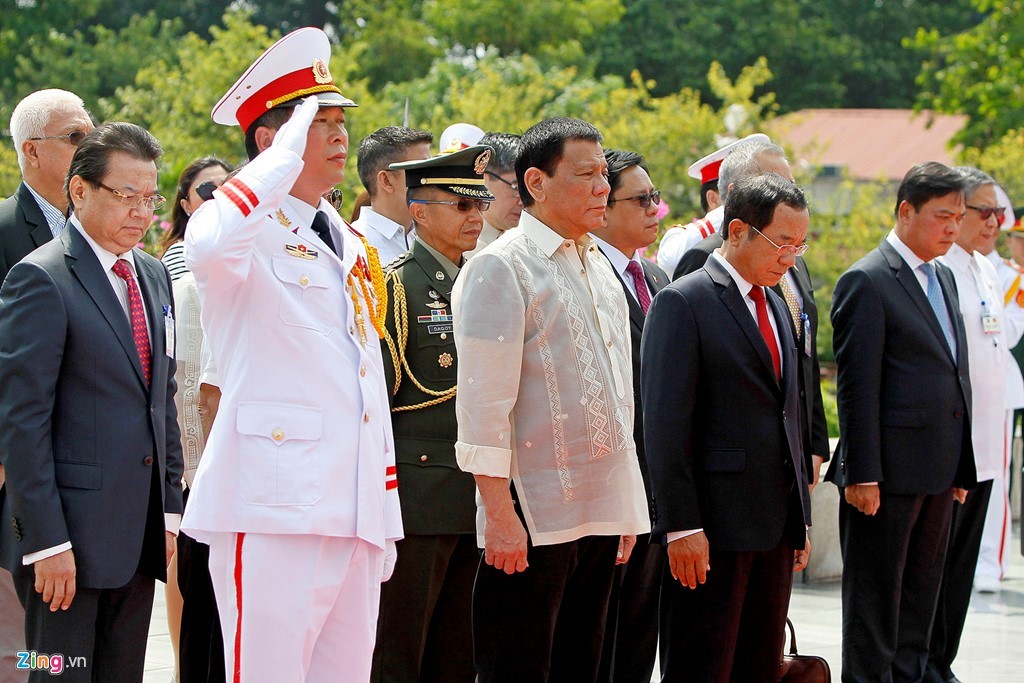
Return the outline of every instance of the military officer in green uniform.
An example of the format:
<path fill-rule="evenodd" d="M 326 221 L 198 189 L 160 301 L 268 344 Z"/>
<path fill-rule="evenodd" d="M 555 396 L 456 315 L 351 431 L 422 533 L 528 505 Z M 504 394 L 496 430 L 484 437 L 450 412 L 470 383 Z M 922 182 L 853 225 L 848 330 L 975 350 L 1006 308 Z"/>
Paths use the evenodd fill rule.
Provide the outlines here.
<path fill-rule="evenodd" d="M 483 213 L 494 198 L 486 188 L 482 175 L 491 154 L 490 147 L 476 146 L 426 160 L 391 164 L 389 170 L 405 170 L 408 206 L 415 222 L 416 237 L 410 250 L 386 266 L 389 309 L 385 323 L 384 364 L 390 392 L 405 539 L 398 543 L 398 559 L 391 581 L 383 584 L 372 680 L 406 683 L 413 681 L 474 681 L 471 617 L 472 589 L 479 558 L 475 534 L 475 486 L 473 476 L 461 471 L 455 460 L 457 354 L 452 331 L 451 292 L 465 253 L 472 250 L 483 227 Z"/>

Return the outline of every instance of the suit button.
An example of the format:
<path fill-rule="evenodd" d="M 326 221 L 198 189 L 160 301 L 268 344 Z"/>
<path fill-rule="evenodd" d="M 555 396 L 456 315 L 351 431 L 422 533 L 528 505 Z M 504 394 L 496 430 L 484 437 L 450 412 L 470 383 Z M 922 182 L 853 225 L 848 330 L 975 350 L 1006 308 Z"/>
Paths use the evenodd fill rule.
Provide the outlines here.
<path fill-rule="evenodd" d="M 957 410 L 959 411 L 955 411 L 954 416 L 957 418 L 959 418 L 963 416 L 963 411 Z"/>
<path fill-rule="evenodd" d="M 806 395 L 805 391 L 803 390 L 802 389 L 799 393 L 800 398 L 804 398 Z"/>
<path fill-rule="evenodd" d="M 149 456 L 145 457 L 143 462 L 145 466 L 150 466 L 153 464 L 154 460 L 152 456 Z"/>
<path fill-rule="evenodd" d="M 278 442 L 282 441 L 284 437 L 284 433 L 282 429 L 278 427 L 271 432 L 271 436 L 274 441 Z"/>
<path fill-rule="evenodd" d="M 420 456 L 421 463 L 422 462 L 427 462 L 428 460 L 428 456 L 425 454 L 424 454 Z"/>

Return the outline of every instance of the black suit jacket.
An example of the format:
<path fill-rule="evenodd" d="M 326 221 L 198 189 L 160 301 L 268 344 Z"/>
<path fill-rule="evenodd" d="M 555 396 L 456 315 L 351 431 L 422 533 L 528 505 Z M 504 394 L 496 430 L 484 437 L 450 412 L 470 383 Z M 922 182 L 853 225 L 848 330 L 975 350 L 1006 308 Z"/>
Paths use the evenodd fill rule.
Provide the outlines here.
<path fill-rule="evenodd" d="M 971 396 L 966 338 L 954 277 L 947 267 L 936 263 L 936 270 L 956 337 L 957 354 L 954 358 L 914 271 L 886 240 L 840 276 L 833 294 L 832 318 L 838 375 L 837 384 L 841 440 L 826 478 L 841 486 L 878 481 L 885 492 L 900 494 L 936 494 L 955 486 L 969 488 L 977 484 L 970 427 Z"/>
<path fill-rule="evenodd" d="M 783 537 L 796 549 L 805 546 L 805 524 L 810 524 L 810 503 L 802 460 L 803 442 L 797 416 L 799 397 L 796 349 L 785 305 L 774 292 L 767 295 L 779 334 L 784 369 L 781 383 L 776 379 L 768 349 L 733 279 L 721 264 L 712 259 L 698 272 L 669 285 L 658 294 L 648 314 L 642 345 L 642 391 L 645 410 L 645 443 L 658 515 L 654 534 L 703 528 L 714 552 L 765 551 L 776 547 Z"/>
<path fill-rule="evenodd" d="M 182 471 L 181 447 L 173 399 L 175 363 L 165 350 L 165 310 L 172 310 L 171 279 L 161 263 L 136 248 L 133 253 L 151 330 L 152 380 L 147 389 L 128 318 L 92 249 L 75 227 L 69 225 L 61 236 L 30 254 L 12 269 L 0 290 L 0 458 L 8 474 L 0 536 L 4 562 L 13 572 L 24 555 L 72 542 L 79 586 L 101 589 L 124 586 L 142 564 L 162 580 L 165 563 L 162 519 L 147 526 L 152 494 L 164 512 L 182 513 L 180 479 Z M 143 558 L 143 541 L 150 553 Z"/>
<path fill-rule="evenodd" d="M 797 344 L 800 368 L 800 417 L 804 432 L 805 465 L 809 474 L 812 466 L 811 455 L 819 455 L 827 461 L 830 457 L 828 428 L 824 410 L 820 379 L 821 375 L 816 340 L 820 315 L 815 303 L 813 287 L 807 264 L 802 257 L 798 257 L 791 271 L 801 298 L 809 329 L 796 329 L 792 324 L 792 317 L 788 318 Z M 724 240 L 718 232 L 704 239 L 684 254 L 673 275 L 674 280 L 703 267 L 711 253 L 723 244 Z M 810 354 L 805 353 L 805 333 L 810 339 Z M 772 288 L 779 296 L 783 296 L 780 286 Z"/>
<path fill-rule="evenodd" d="M 641 389 L 641 341 L 646 316 L 638 302 L 628 289 L 620 274 L 619 276 L 627 302 L 629 311 L 633 377 L 634 403 L 634 441 L 647 495 L 652 507 L 651 512 L 653 521 L 655 516 L 650 479 L 644 446 L 643 409 Z M 643 268 L 645 279 L 652 297 L 669 283 L 667 275 L 661 268 L 649 260 L 641 258 L 640 263 Z"/>
<path fill-rule="evenodd" d="M 22 181 L 15 194 L 0 203 L 0 283 L 2 283 L 10 269 L 19 261 L 38 247 L 52 240 L 53 236 L 41 209 L 26 185 Z"/>

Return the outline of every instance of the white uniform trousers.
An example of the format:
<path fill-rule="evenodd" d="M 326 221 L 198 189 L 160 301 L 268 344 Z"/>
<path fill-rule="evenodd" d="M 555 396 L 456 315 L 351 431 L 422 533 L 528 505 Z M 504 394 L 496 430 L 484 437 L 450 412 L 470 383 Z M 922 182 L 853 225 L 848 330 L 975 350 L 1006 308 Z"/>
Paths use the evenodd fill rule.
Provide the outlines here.
<path fill-rule="evenodd" d="M 1004 461 L 999 475 L 994 478 L 992 491 L 986 516 L 979 556 L 975 576 L 1000 580 L 1009 569 L 1011 553 L 1011 513 L 1009 505 L 1009 489 L 1011 457 L 1014 439 L 1013 431 L 1013 409 L 1006 412 L 1006 432 L 1004 442 Z"/>
<path fill-rule="evenodd" d="M 211 535 L 209 564 L 223 632 L 227 681 L 237 683 L 367 682 L 370 675 L 385 551 L 360 539 L 303 535 L 215 533 Z"/>

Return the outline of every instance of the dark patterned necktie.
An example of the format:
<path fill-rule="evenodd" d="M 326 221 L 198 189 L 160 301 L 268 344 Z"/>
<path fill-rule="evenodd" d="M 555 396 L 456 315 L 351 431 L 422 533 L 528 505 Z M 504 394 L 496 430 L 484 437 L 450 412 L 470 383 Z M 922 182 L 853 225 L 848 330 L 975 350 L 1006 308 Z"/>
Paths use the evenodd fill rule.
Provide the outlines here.
<path fill-rule="evenodd" d="M 148 386 L 151 379 L 151 346 L 146 321 L 142 296 L 136 280 L 126 259 L 118 259 L 112 268 L 113 272 L 126 282 L 132 332 L 142 369 Z"/>
<path fill-rule="evenodd" d="M 642 267 L 640 263 L 631 260 L 628 264 L 626 269 L 633 279 L 639 303 L 645 315 L 647 314 L 651 303 L 651 299 L 643 273 Z"/>

